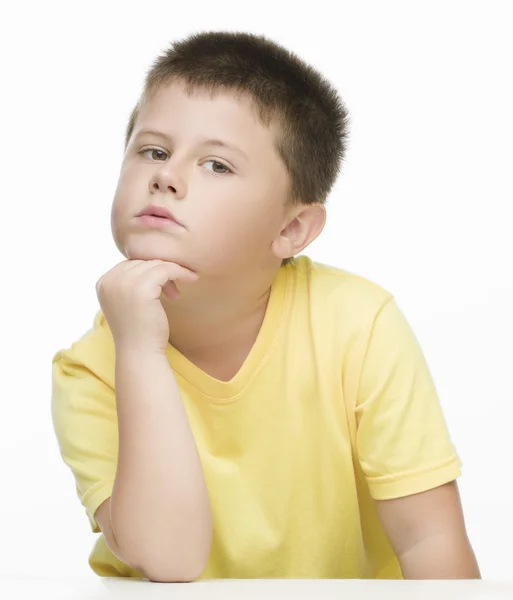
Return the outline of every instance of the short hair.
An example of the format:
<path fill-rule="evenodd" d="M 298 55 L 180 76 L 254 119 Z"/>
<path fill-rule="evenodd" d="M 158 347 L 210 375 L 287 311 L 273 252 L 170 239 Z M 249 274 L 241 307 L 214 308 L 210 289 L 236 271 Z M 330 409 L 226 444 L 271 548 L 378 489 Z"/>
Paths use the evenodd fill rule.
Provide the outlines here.
<path fill-rule="evenodd" d="M 244 32 L 208 31 L 193 34 L 180 41 L 176 41 L 153 62 L 145 77 L 143 91 L 129 118 L 125 134 L 125 152 L 129 143 L 141 106 L 161 88 L 175 81 L 183 82 L 189 96 L 196 90 L 209 92 L 213 96 L 218 91 L 230 91 L 238 97 L 249 97 L 263 126 L 277 123 L 275 147 L 289 175 L 289 185 L 285 201 L 294 206 L 318 203 L 325 204 L 340 171 L 345 154 L 349 120 L 347 109 L 333 86 L 317 71 L 293 53 L 263 35 Z M 282 259 L 282 267 L 292 262 L 293 257 Z"/>

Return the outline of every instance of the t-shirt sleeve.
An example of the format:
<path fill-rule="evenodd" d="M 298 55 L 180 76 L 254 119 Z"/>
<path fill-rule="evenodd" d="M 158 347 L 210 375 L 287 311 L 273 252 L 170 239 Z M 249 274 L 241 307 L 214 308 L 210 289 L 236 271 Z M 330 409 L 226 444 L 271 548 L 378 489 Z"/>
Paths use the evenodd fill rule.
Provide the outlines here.
<path fill-rule="evenodd" d="M 116 472 L 118 448 L 118 439 L 117 418 L 114 389 L 82 364 L 73 360 L 63 350 L 54 355 L 52 363 L 52 419 L 62 458 L 71 470 L 75 480 L 77 494 L 86 511 L 92 531 L 96 533 L 101 531 L 94 517 L 97 508 L 111 496 Z"/>
<path fill-rule="evenodd" d="M 428 490 L 453 480 L 461 475 L 461 462 L 451 441 L 435 386 L 421 348 L 410 326 L 393 297 L 390 297 L 377 314 L 372 327 L 361 373 L 355 410 L 357 423 L 356 444 L 359 462 L 368 484 L 371 496 L 378 501 L 406 496 Z"/>

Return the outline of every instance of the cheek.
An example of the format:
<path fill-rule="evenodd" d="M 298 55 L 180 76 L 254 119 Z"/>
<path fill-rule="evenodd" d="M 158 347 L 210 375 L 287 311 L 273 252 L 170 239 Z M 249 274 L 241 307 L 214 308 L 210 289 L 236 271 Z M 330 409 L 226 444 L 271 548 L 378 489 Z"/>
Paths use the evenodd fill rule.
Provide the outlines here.
<path fill-rule="evenodd" d="M 132 209 L 130 200 L 125 193 L 126 185 L 125 187 L 120 179 L 112 201 L 110 215 L 110 222 L 112 234 L 115 242 L 118 247 L 123 246 L 127 222 L 131 215 L 131 209 Z"/>
<path fill-rule="evenodd" d="M 112 202 L 111 211 L 111 222 L 119 227 L 133 216 L 136 212 L 142 208 L 144 200 L 148 196 L 138 183 L 137 184 L 133 177 L 129 177 L 127 173 L 121 175 L 118 181 Z"/>
<path fill-rule="evenodd" d="M 206 243 L 215 243 L 215 245 L 231 245 L 245 240 L 248 242 L 260 232 L 264 227 L 265 216 L 263 220 L 261 211 L 256 211 L 253 207 L 239 205 L 235 209 L 233 204 L 229 207 L 223 208 L 223 210 L 209 211 L 203 211 L 194 219 L 196 224 L 193 231 L 197 232 Z"/>
<path fill-rule="evenodd" d="M 115 190 L 113 202 L 118 205 L 127 207 L 135 201 L 146 198 L 148 193 L 148 189 L 146 181 L 147 173 L 145 176 L 136 169 L 125 165 L 121 169 Z"/>
<path fill-rule="evenodd" d="M 232 211 L 225 215 L 216 214 L 208 218 L 205 214 L 203 220 L 194 233 L 194 240 L 198 240 L 197 251 L 201 246 L 202 263 L 208 264 L 210 269 L 214 272 L 232 268 L 237 268 L 241 265 L 258 262 L 266 253 L 270 249 L 272 236 L 270 232 L 272 227 L 261 210 L 257 211 L 236 212 Z"/>
<path fill-rule="evenodd" d="M 113 201 L 111 208 L 111 226 L 113 234 L 119 236 L 123 225 L 123 206 L 120 200 L 120 196 L 116 196 Z"/>

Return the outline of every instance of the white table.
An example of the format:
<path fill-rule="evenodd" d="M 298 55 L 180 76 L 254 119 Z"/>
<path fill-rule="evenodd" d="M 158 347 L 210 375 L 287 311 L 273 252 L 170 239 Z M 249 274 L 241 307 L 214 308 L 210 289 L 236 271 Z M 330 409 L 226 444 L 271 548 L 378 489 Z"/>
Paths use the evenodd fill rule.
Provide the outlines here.
<path fill-rule="evenodd" d="M 217 600 L 251 600 L 258 599 L 273 600 L 283 598 L 357 600 L 513 600 L 513 580 L 504 582 L 476 580 L 444 581 L 397 581 L 351 580 L 215 580 L 178 584 L 156 583 L 118 578 L 100 578 L 94 575 L 86 578 L 56 577 L 0 576 L 0 598 L 7 600 L 158 600 L 206 599 Z"/>

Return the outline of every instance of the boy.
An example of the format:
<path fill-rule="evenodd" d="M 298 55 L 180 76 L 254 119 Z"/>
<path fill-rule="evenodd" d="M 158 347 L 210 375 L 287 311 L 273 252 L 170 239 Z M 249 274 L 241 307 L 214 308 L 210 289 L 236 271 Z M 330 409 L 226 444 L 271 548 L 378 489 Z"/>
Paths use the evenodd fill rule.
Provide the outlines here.
<path fill-rule="evenodd" d="M 153 581 L 191 581 L 201 578 L 480 578 L 479 570 L 466 533 L 456 482 L 461 466 L 447 431 L 435 388 L 419 345 L 391 294 L 366 279 L 297 255 L 319 235 L 325 223 L 325 203 L 344 158 L 348 122 L 346 109 L 329 83 L 294 55 L 264 37 L 245 33 L 205 32 L 176 43 L 150 68 L 140 100 L 131 115 L 125 138 L 125 153 L 112 208 L 112 230 L 116 245 L 126 259 L 99 278 L 96 288 L 101 308 L 89 333 L 53 358 L 52 415 L 62 457 L 72 471 L 93 531 L 101 534 L 91 554 L 89 564 L 98 575 L 147 578 Z"/>

